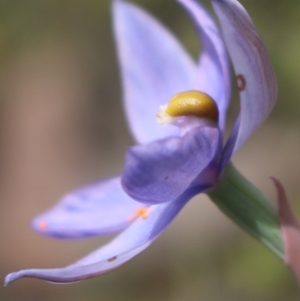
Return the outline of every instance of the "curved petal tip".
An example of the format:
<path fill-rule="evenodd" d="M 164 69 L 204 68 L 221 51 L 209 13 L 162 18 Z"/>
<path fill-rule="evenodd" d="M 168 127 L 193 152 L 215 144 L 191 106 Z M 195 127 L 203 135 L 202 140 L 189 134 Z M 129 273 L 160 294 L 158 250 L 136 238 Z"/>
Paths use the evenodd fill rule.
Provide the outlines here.
<path fill-rule="evenodd" d="M 20 275 L 20 272 L 13 272 L 15 273 L 11 273 L 6 276 L 4 281 L 4 285 L 5 287 L 9 284 L 13 282 L 22 277 L 22 275 Z"/>

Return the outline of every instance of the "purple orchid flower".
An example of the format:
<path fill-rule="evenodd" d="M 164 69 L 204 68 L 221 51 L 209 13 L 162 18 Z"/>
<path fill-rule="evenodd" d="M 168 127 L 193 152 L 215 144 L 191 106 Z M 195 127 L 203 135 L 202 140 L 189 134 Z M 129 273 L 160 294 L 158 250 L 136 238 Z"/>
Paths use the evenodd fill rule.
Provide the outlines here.
<path fill-rule="evenodd" d="M 47 235 L 66 238 L 74 238 L 114 233 L 121 230 L 125 230 L 108 244 L 68 267 L 57 269 L 37 269 L 25 270 L 10 274 L 6 278 L 7 284 L 21 277 L 32 277 L 60 283 L 72 282 L 99 275 L 119 267 L 149 246 L 165 229 L 185 205 L 194 195 L 213 189 L 222 178 L 222 173 L 233 154 L 240 148 L 257 126 L 261 124 L 273 108 L 277 95 L 277 82 L 265 47 L 248 14 L 237 0 L 212 0 L 212 4 L 220 23 L 224 35 L 223 39 L 211 16 L 199 3 L 193 0 L 178 0 L 194 21 L 203 49 L 198 64 L 194 63 L 180 44 L 167 29 L 140 8 L 126 2 L 118 1 L 113 2 L 114 26 L 122 75 L 125 107 L 130 128 L 139 145 L 133 147 L 128 150 L 124 171 L 121 177 L 111 179 L 82 188 L 69 194 L 50 211 L 36 218 L 32 225 L 39 231 Z M 224 144 L 224 133 L 226 113 L 230 95 L 230 69 L 227 56 L 227 49 L 233 63 L 240 95 L 240 114 L 228 140 Z M 170 125 L 162 125 L 157 122 L 155 115 Z M 160 107 L 166 104 L 175 95 L 171 103 L 163 108 L 163 112 L 159 113 Z M 200 106 L 204 98 L 208 105 Z"/>

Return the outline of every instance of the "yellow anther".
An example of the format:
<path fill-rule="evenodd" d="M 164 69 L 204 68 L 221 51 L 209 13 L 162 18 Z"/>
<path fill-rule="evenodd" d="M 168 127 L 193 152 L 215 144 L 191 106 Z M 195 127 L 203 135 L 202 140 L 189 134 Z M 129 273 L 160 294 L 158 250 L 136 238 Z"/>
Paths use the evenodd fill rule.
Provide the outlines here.
<path fill-rule="evenodd" d="M 205 93 L 194 90 L 182 92 L 175 95 L 171 100 L 165 111 L 168 115 L 172 117 L 187 116 L 187 115 L 194 116 L 202 118 L 206 118 L 215 121 L 213 122 L 218 122 L 219 114 L 218 108 L 216 103 L 210 96 Z"/>
<path fill-rule="evenodd" d="M 136 209 L 135 213 L 128 218 L 128 222 L 129 220 L 130 222 L 134 220 L 139 217 L 143 219 L 147 219 L 148 218 L 150 213 L 150 209 L 146 207 L 140 207 Z"/>
<path fill-rule="evenodd" d="M 38 226 L 41 230 L 45 230 L 49 227 L 48 226 L 47 222 L 43 221 L 40 221 L 38 225 Z"/>

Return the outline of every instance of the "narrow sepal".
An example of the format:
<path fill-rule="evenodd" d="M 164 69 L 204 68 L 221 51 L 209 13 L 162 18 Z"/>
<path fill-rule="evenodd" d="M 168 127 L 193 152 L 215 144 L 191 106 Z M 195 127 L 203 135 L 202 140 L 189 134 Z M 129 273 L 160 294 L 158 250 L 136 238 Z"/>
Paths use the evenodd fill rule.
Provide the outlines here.
<path fill-rule="evenodd" d="M 236 0 L 212 0 L 212 3 L 221 25 L 224 37 L 234 68 L 238 87 L 240 94 L 240 117 L 238 125 L 238 130 L 233 132 L 234 137 L 229 139 L 229 143 L 226 147 L 226 153 L 230 155 L 237 151 L 250 135 L 265 119 L 268 116 L 275 104 L 278 90 L 276 77 L 265 46 L 261 38 L 255 28 L 250 17 L 242 5 Z M 227 156 L 227 162 L 231 157 Z"/>

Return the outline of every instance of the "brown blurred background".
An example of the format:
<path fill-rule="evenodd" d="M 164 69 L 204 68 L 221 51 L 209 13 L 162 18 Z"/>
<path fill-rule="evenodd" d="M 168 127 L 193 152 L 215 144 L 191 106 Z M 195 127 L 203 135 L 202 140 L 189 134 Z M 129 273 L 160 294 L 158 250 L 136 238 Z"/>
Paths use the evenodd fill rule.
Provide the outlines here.
<path fill-rule="evenodd" d="M 0 279 L 13 270 L 35 267 L 60 267 L 73 262 L 106 242 L 108 238 L 99 238 L 76 241 L 62 241 L 41 236 L 30 229 L 30 221 L 37 214 L 51 207 L 62 194 L 69 190 L 93 180 L 117 174 L 122 168 L 125 150 L 133 141 L 127 129 L 122 111 L 120 83 L 111 26 L 110 0 L 0 0 L 0 241 Z M 148 249 L 125 266 L 105 276 L 70 285 L 55 285 L 32 279 L 23 279 L 5 288 L 0 288 L 0 301 L 92 301 L 96 300 L 111 301 L 127 300 L 198 301 L 255 300 L 260 301 L 299 300 L 298 289 L 290 273 L 276 257 L 224 217 L 204 195 L 193 200 L 160 238 Z M 278 103 L 270 118 L 251 138 L 234 158 L 235 165 L 273 200 L 276 194 L 267 176 L 274 175 L 282 180 L 295 207 L 300 209 L 300 164 L 299 160 L 300 136 L 300 82 L 300 2 L 295 0 L 243 0 L 266 44 L 278 76 L 280 93 Z M 135 0 L 164 21 L 176 34 L 196 59 L 199 49 L 197 38 L 190 22 L 183 10 L 173 1 Z M 231 124 L 236 111 L 238 99 L 235 92 L 229 117 Z"/>

